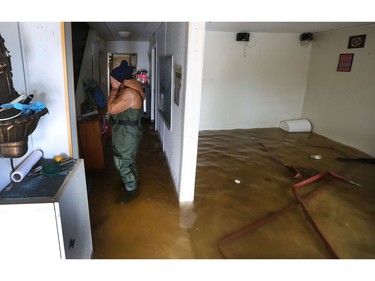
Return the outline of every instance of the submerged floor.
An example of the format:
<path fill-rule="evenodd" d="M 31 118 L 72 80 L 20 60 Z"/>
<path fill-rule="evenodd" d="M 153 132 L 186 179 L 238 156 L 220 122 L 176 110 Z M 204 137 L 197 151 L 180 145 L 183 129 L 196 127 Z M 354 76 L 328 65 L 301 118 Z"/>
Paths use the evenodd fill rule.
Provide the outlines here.
<path fill-rule="evenodd" d="M 196 181 L 195 200 L 193 204 L 179 204 L 166 161 L 157 134 L 149 124 L 145 124 L 145 130 L 138 156 L 140 195 L 136 200 L 124 205 L 119 204 L 121 180 L 113 165 L 110 144 L 106 145 L 106 167 L 105 171 L 87 172 L 94 259 L 219 259 L 223 258 L 272 259 L 326 259 L 334 257 L 332 252 L 342 259 L 375 259 L 375 165 L 358 161 L 338 161 L 339 157 L 347 159 L 368 158 L 366 154 L 313 133 L 287 133 L 277 128 L 221 131 L 204 131 L 200 133 Z M 329 171 L 361 185 L 361 187 L 328 174 L 321 179 L 296 189 L 305 204 L 307 215 L 293 193 L 293 185 L 324 171 Z M 321 159 L 311 159 L 310 155 L 320 155 Z M 295 178 L 297 170 L 303 177 Z M 307 219 L 309 215 L 317 228 Z"/>

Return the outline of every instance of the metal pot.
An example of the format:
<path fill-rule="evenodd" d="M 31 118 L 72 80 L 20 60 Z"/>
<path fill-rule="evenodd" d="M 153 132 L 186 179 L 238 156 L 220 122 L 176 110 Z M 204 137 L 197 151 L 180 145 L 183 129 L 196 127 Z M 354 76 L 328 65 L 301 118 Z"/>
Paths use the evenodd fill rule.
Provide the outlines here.
<path fill-rule="evenodd" d="M 37 113 L 28 116 L 20 117 L 5 121 L 0 121 L 0 157 L 7 158 L 17 158 L 21 157 L 25 155 L 28 149 L 28 136 L 33 133 L 36 128 L 40 118 L 44 115 L 48 113 L 48 109 L 44 108 L 43 110 Z"/>

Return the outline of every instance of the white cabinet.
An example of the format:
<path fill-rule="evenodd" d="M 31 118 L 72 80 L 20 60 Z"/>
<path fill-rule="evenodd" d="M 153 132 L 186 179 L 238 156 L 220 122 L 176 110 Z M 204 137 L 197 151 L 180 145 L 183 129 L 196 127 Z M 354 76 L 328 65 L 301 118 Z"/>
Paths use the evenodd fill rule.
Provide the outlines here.
<path fill-rule="evenodd" d="M 62 171 L 56 176 L 49 178 L 39 176 L 33 179 L 25 179 L 21 182 L 16 184 L 7 192 L 4 188 L 0 193 L 0 260 L 7 259 L 87 259 L 91 257 L 92 251 L 92 242 L 84 163 L 82 159 L 78 159 L 69 166 L 65 167 L 66 171 Z"/>

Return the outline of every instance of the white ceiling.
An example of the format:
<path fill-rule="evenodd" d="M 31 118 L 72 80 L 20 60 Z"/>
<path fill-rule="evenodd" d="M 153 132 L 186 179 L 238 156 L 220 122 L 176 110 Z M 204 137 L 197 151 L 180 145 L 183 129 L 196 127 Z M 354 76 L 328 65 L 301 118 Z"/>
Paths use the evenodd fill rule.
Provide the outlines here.
<path fill-rule="evenodd" d="M 365 25 L 374 24 L 375 22 L 206 22 L 206 30 L 211 31 L 242 32 L 292 33 L 299 33 L 297 34 L 308 32 L 314 33 L 334 30 Z M 149 41 L 150 37 L 158 30 L 162 23 L 163 22 L 87 22 L 105 41 Z M 118 31 L 130 31 L 130 36 L 126 38 L 119 37 Z"/>
<path fill-rule="evenodd" d="M 148 41 L 155 32 L 160 28 L 161 22 L 87 22 L 105 41 L 140 41 L 138 42 Z M 130 33 L 129 37 L 125 38 L 121 37 L 118 33 L 120 31 L 129 31 Z"/>
<path fill-rule="evenodd" d="M 210 31 L 217 31 L 240 32 L 254 32 L 277 33 L 299 33 L 297 34 L 308 32 L 314 33 L 335 30 L 351 27 L 372 24 L 368 22 L 208 22 L 206 25 L 206 29 Z"/>

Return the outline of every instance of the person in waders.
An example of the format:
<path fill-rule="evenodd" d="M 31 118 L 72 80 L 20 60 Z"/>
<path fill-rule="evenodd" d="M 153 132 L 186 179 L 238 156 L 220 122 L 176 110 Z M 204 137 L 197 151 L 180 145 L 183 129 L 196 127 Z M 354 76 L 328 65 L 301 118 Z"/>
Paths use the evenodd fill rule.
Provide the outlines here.
<path fill-rule="evenodd" d="M 110 76 L 111 89 L 109 94 L 107 107 L 110 118 L 110 122 L 112 130 L 112 143 L 114 163 L 124 183 L 124 188 L 122 196 L 121 203 L 125 203 L 130 201 L 138 195 L 138 188 L 137 184 L 138 174 L 137 167 L 135 161 L 137 152 L 143 132 L 141 121 L 143 113 L 143 102 L 145 95 L 143 91 L 142 84 L 135 79 L 132 79 L 133 67 L 128 66 L 127 60 L 123 60 L 120 65 L 111 71 Z"/>

